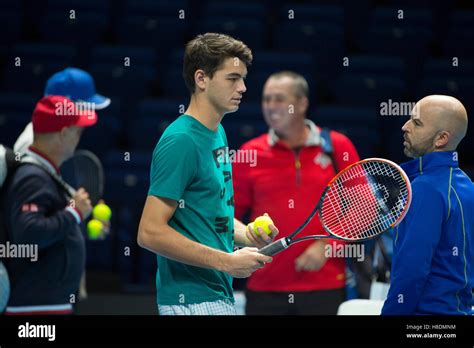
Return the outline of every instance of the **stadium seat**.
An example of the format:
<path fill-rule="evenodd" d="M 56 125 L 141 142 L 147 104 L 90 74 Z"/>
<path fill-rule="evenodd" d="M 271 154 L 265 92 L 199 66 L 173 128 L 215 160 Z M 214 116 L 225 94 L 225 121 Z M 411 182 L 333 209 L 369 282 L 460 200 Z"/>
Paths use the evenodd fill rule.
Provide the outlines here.
<path fill-rule="evenodd" d="M 0 114 L 7 113 L 23 113 L 31 115 L 38 100 L 35 96 L 30 94 L 12 93 L 7 92 L 5 93 L 0 93 Z"/>
<path fill-rule="evenodd" d="M 89 149 L 100 157 L 106 152 L 118 147 L 118 139 L 119 135 L 122 130 L 122 125 L 119 120 L 111 116 L 101 116 L 99 115 L 97 123 L 92 127 L 88 127 L 84 132 L 81 138 L 80 147 Z"/>
<path fill-rule="evenodd" d="M 0 30 L 3 34 L 0 37 L 0 45 L 7 44 L 13 44 L 19 41 L 21 35 L 21 31 L 23 20 L 21 12 L 16 10 L 2 9 L 0 13 Z M 5 34 L 8 33 L 8 35 Z"/>
<path fill-rule="evenodd" d="M 78 13 L 95 13 L 99 14 L 103 16 L 107 14 L 110 10 L 111 0 L 68 0 L 67 2 L 60 0 L 47 0 L 47 9 L 51 12 L 64 11 L 68 14 L 71 9 L 75 9 Z"/>
<path fill-rule="evenodd" d="M 69 44 L 70 43 L 93 45 L 103 40 L 110 21 L 103 14 L 89 13 L 77 13 L 75 18 L 71 19 L 68 13 L 54 12 L 56 13 L 48 13 L 42 18 L 39 29 L 41 38 L 43 42 L 53 42 Z"/>
<path fill-rule="evenodd" d="M 193 33 L 193 35 L 208 32 L 217 32 L 227 34 L 233 36 L 233 37 L 243 41 L 251 50 L 265 49 L 265 43 L 267 27 L 262 22 L 257 19 L 249 19 L 245 18 L 243 19 L 228 15 L 221 17 L 207 16 L 199 21 L 196 28 Z"/>
<path fill-rule="evenodd" d="M 338 128 L 346 126 L 365 126 L 371 129 L 377 129 L 378 125 L 379 117 L 378 109 L 350 106 L 317 106 L 314 111 L 310 113 L 310 118 L 318 125 L 325 126 L 331 128 Z"/>
<path fill-rule="evenodd" d="M 263 120 L 252 121 L 248 120 L 246 121 L 242 121 L 236 120 L 231 117 L 224 117 L 222 124 L 226 132 L 228 143 L 230 149 L 238 149 L 244 143 L 268 131 L 268 127 Z M 231 114 L 226 116 L 232 116 Z"/>
<path fill-rule="evenodd" d="M 405 63 L 401 58 L 392 56 L 362 55 L 349 55 L 348 66 L 343 66 L 343 71 L 351 73 L 360 74 L 384 76 L 391 76 L 400 78 L 404 78 L 406 76 Z"/>
<path fill-rule="evenodd" d="M 129 45 L 139 45 L 152 47 L 163 54 L 174 48 L 183 47 L 185 43 L 186 34 L 189 27 L 189 21 L 180 19 L 177 14 L 171 17 L 147 15 L 126 15 L 118 19 L 115 32 L 119 43 Z"/>
<path fill-rule="evenodd" d="M 204 5 L 203 12 L 208 16 L 212 17 L 225 16 L 231 14 L 236 18 L 248 18 L 257 19 L 261 21 L 265 21 L 267 12 L 264 4 L 260 3 L 256 3 L 237 1 L 227 1 L 225 2 L 213 0 L 214 1 L 208 1 L 207 5 Z"/>
<path fill-rule="evenodd" d="M 161 99 L 147 99 L 140 102 L 138 106 L 138 114 L 139 118 L 156 118 L 162 120 L 173 121 L 181 114 L 185 111 L 187 104 L 187 100 Z"/>
<path fill-rule="evenodd" d="M 404 96 L 406 92 L 406 85 L 402 79 L 393 77 L 377 76 L 372 76 L 357 74 L 344 74 L 330 84 L 331 92 L 336 102 L 345 105 L 354 105 L 380 108 L 380 103 L 384 101 L 386 102 L 390 99 L 395 100 L 401 100 Z"/>
<path fill-rule="evenodd" d="M 150 95 L 152 83 L 156 78 L 156 70 L 154 67 L 134 65 L 133 63 L 125 67 L 123 63 L 116 63 L 95 63 L 90 67 L 89 72 L 95 79 L 97 90 L 100 90 L 102 94 L 112 97 L 117 96 L 120 100 L 124 106 L 127 101 L 133 101 Z"/>
<path fill-rule="evenodd" d="M 344 24 L 344 11 L 342 7 L 337 5 L 302 4 L 294 3 L 287 3 L 282 6 L 279 12 L 279 21 L 290 19 L 294 21 L 310 21 L 316 23 L 322 23 L 333 24 L 341 26 Z"/>
<path fill-rule="evenodd" d="M 129 127 L 127 132 L 128 140 L 128 144 L 131 150 L 142 150 L 149 151 L 154 149 L 163 132 L 166 128 L 171 122 L 170 120 L 165 120 L 158 118 L 160 117 L 149 117 L 141 118 L 133 120 Z"/>
<path fill-rule="evenodd" d="M 466 59 L 462 57 L 458 57 L 457 61 L 453 60 L 453 57 L 447 57 L 445 58 L 431 58 L 426 61 L 423 67 L 423 76 L 426 78 L 474 78 L 474 60 L 470 59 Z"/>
<path fill-rule="evenodd" d="M 138 170 L 146 171 L 150 170 L 150 164 L 152 160 L 152 148 L 148 151 L 135 151 L 113 150 L 106 153 L 103 157 L 103 162 L 105 170 L 112 170 L 121 169 L 125 170 L 129 169 L 133 171 Z"/>
<path fill-rule="evenodd" d="M 171 2 L 167 0 L 125 0 L 123 6 L 123 14 L 143 15 L 164 16 L 177 16 L 180 10 L 184 10 L 186 14 L 188 7 L 188 0 L 176 0 Z"/>

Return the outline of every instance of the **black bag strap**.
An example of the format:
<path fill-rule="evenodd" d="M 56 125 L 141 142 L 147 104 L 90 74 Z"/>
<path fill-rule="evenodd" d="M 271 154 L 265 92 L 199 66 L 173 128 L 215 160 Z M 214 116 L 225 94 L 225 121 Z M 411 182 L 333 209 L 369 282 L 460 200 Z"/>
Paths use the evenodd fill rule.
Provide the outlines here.
<path fill-rule="evenodd" d="M 330 157 L 332 164 L 336 174 L 339 172 L 339 167 L 338 169 L 337 163 L 334 156 L 334 149 L 330 135 L 330 129 L 323 127 L 320 134 L 321 136 L 321 146 L 323 151 L 326 155 Z"/>

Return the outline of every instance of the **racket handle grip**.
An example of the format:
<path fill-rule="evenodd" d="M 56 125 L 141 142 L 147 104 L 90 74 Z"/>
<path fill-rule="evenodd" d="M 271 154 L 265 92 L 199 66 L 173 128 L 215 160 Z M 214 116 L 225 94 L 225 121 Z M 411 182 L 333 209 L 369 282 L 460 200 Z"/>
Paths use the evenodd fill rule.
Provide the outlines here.
<path fill-rule="evenodd" d="M 289 246 L 289 244 L 286 239 L 287 238 L 282 238 L 260 249 L 258 252 L 264 255 L 271 256 L 272 256 L 280 252 L 285 249 Z"/>

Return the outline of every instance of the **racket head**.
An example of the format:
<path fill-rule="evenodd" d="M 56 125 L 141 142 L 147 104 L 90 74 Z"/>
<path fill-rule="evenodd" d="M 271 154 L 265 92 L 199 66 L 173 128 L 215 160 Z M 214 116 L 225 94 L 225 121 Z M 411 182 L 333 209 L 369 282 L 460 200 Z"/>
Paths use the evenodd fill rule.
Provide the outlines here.
<path fill-rule="evenodd" d="M 96 205 L 103 196 L 104 184 L 104 176 L 103 167 L 98 157 L 88 150 L 77 150 L 74 155 L 61 166 L 61 174 L 64 180 L 65 181 L 76 189 L 83 187 L 89 194 L 92 204 Z"/>
<path fill-rule="evenodd" d="M 377 236 L 400 223 L 407 213 L 411 203 L 412 192 L 409 178 L 400 166 L 393 162 L 382 158 L 368 158 L 355 163 L 349 166 L 336 175 L 327 185 L 320 202 L 319 217 L 324 228 L 328 233 L 337 238 L 348 241 L 359 241 L 369 239 Z"/>

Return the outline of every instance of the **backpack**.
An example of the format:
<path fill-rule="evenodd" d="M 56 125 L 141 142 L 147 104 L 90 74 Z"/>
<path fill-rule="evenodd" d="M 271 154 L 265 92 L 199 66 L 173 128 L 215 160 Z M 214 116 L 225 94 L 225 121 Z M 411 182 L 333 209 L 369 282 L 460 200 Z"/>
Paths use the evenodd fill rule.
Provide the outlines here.
<path fill-rule="evenodd" d="M 20 165 L 19 158 L 12 149 L 5 147 L 0 144 L 0 196 L 3 192 L 3 185 L 7 180 L 15 171 Z M 10 284 L 8 274 L 4 264 L 0 257 L 0 313 L 2 313 L 7 305 L 10 293 Z M 3 213 L 3 209 L 0 209 L 0 244 L 5 245 L 6 241 L 8 240 L 4 226 Z"/>

